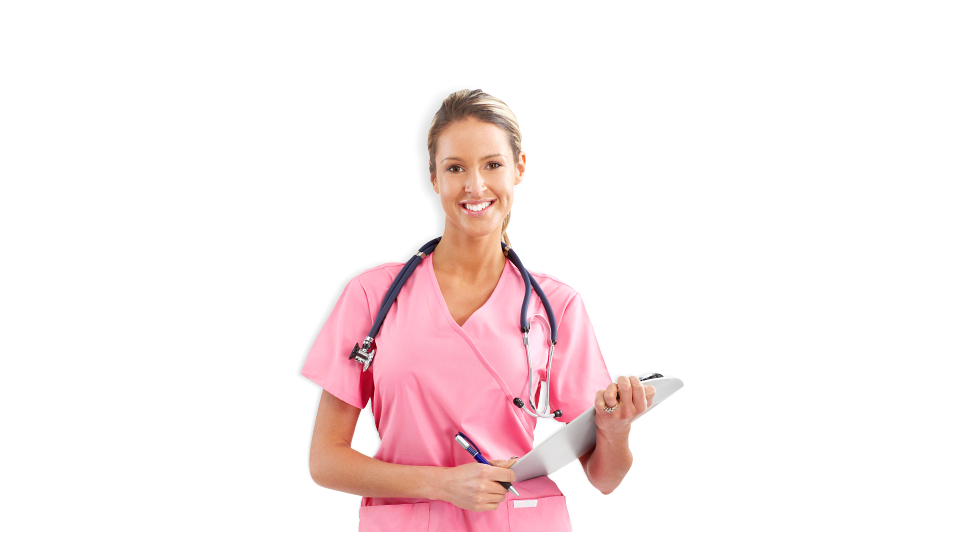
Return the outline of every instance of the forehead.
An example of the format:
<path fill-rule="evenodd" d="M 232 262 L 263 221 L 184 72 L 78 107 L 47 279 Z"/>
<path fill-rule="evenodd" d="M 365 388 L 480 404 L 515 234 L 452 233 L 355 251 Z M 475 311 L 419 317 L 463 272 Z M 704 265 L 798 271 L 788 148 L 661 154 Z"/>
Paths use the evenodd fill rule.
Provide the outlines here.
<path fill-rule="evenodd" d="M 448 125 L 443 131 L 437 141 L 437 158 L 441 160 L 448 156 L 467 157 L 471 156 L 480 157 L 490 154 L 499 153 L 507 156 L 510 152 L 509 144 L 506 133 L 498 125 L 480 121 L 472 117 Z"/>

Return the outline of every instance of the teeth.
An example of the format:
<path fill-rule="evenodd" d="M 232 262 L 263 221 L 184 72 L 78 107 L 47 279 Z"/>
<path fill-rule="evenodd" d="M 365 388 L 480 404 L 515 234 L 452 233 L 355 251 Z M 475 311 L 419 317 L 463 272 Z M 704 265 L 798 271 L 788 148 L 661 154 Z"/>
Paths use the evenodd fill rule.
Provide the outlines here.
<path fill-rule="evenodd" d="M 480 211 L 484 209 L 492 203 L 490 202 L 483 202 L 485 203 L 477 204 L 464 204 L 464 205 L 468 210 L 475 211 Z"/>

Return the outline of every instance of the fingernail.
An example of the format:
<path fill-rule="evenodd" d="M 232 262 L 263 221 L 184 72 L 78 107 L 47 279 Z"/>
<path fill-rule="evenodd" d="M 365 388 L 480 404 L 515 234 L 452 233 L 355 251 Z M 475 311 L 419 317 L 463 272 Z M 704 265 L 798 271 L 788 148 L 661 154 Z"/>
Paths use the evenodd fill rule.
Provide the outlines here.
<path fill-rule="evenodd" d="M 517 456 L 512 456 L 511 459 L 516 459 L 519 457 Z"/>

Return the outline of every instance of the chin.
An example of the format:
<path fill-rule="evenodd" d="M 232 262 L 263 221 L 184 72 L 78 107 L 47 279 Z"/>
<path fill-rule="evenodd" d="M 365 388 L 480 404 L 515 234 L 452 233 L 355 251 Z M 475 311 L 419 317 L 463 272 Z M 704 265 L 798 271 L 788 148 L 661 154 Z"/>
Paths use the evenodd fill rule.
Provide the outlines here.
<path fill-rule="evenodd" d="M 477 239 L 489 237 L 491 235 L 495 234 L 499 236 L 502 225 L 502 220 L 499 224 L 491 228 L 484 228 L 470 227 L 469 225 L 461 224 L 457 224 L 456 226 L 460 233 L 468 236 L 472 238 L 477 238 Z"/>

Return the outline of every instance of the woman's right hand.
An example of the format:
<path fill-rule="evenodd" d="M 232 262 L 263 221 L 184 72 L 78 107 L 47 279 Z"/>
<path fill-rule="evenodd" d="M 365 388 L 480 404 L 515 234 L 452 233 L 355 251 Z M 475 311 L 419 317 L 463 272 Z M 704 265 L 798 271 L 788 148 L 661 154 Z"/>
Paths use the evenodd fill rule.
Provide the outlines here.
<path fill-rule="evenodd" d="M 498 481 L 515 483 L 516 477 L 515 472 L 509 468 L 519 459 L 512 458 L 507 460 L 490 460 L 492 466 L 474 462 L 447 469 L 443 474 L 441 486 L 441 499 L 466 510 L 475 511 L 487 511 L 496 510 L 501 502 L 505 501 L 507 490 Z"/>

